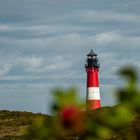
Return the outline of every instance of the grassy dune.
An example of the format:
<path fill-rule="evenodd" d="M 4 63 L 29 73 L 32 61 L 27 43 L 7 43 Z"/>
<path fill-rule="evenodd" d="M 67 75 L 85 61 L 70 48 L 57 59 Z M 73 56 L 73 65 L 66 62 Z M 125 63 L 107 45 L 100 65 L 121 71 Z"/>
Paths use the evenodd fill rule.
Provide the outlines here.
<path fill-rule="evenodd" d="M 25 133 L 26 135 L 26 132 L 27 128 L 31 126 L 31 124 L 39 119 L 46 118 L 47 118 L 47 115 L 39 114 L 41 113 L 36 114 L 29 112 L 10 111 L 5 110 L 1 110 L 0 113 L 0 139 L 21 139 L 21 138 Z"/>

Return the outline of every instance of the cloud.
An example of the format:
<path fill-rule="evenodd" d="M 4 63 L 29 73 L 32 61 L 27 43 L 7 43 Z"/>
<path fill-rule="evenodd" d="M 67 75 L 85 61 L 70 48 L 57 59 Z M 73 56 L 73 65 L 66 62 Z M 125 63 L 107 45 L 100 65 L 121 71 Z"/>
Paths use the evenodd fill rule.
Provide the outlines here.
<path fill-rule="evenodd" d="M 35 69 L 41 67 L 43 64 L 43 59 L 41 57 L 31 56 L 30 58 L 28 57 L 29 58 L 24 58 L 23 60 L 24 62 L 22 63 L 25 63 L 25 67 L 27 67 L 29 69 Z"/>
<path fill-rule="evenodd" d="M 123 22 L 127 23 L 125 22 L 140 22 L 140 16 L 135 14 L 122 13 L 116 12 L 106 11 L 108 10 L 104 11 L 105 10 L 101 11 L 87 10 L 88 11 L 84 11 L 78 12 L 80 13 L 76 15 L 79 17 L 80 17 L 86 21 L 91 21 L 95 22 L 95 18 L 97 22 L 98 21 L 105 21 L 103 22 L 108 21 L 112 21 Z"/>
<path fill-rule="evenodd" d="M 9 72 L 7 71 L 10 71 L 11 66 L 8 64 L 2 64 L 4 65 L 0 65 L 0 78 L 4 76 Z"/>
<path fill-rule="evenodd" d="M 60 34 L 67 33 L 76 31 L 80 31 L 83 30 L 81 27 L 69 25 L 70 26 L 64 25 L 52 25 L 48 24 L 47 26 L 47 24 L 43 25 L 45 24 L 35 25 L 25 25 L 27 24 L 20 26 L 22 25 L 17 25 L 19 26 L 11 24 L 7 25 L 3 24 L 0 24 L 0 32 L 18 32 L 16 31 L 21 32 L 31 32 L 33 34 L 38 34 L 38 37 L 40 34 L 40 36 L 44 34 L 53 34 L 62 33 Z"/>
<path fill-rule="evenodd" d="M 100 33 L 95 36 L 95 41 L 96 41 L 100 44 L 107 44 L 118 41 L 119 40 L 122 38 L 120 35 L 112 32 L 102 32 L 104 33 Z"/>

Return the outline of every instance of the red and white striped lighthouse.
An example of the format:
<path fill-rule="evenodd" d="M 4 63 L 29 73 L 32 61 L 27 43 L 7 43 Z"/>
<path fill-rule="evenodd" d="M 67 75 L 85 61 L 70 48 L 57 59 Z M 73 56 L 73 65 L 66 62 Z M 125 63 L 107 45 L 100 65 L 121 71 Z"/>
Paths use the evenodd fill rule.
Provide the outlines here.
<path fill-rule="evenodd" d="M 99 65 L 98 61 L 97 54 L 94 53 L 92 49 L 91 48 L 91 52 L 87 55 L 87 63 L 85 65 L 86 70 L 87 74 L 87 91 L 86 95 L 88 107 L 89 110 L 93 110 L 99 108 L 100 108 L 100 94 L 99 85 L 98 74 L 100 65 Z"/>

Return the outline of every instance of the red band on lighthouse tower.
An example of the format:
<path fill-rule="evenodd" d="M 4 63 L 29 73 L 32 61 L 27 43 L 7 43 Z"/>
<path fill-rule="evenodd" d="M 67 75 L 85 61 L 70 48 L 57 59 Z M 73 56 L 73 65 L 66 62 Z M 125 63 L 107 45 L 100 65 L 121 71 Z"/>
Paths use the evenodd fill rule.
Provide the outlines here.
<path fill-rule="evenodd" d="M 87 56 L 87 62 L 85 66 L 86 67 L 87 77 L 87 95 L 86 93 L 87 98 L 87 102 L 89 106 L 88 105 L 88 109 L 93 110 L 99 108 L 100 108 L 100 95 L 99 84 L 98 75 L 99 69 L 99 65 L 97 57 L 97 53 L 96 55 L 91 49 L 91 51 Z"/>

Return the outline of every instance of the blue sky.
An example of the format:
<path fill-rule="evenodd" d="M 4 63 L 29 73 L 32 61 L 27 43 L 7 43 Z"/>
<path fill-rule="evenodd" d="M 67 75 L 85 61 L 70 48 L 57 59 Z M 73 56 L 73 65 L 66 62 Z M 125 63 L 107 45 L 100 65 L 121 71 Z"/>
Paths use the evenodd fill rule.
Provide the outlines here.
<path fill-rule="evenodd" d="M 52 101 L 51 90 L 56 87 L 67 88 L 74 85 L 78 87 L 79 91 L 79 96 L 84 99 L 86 95 L 86 74 L 84 66 L 86 55 L 92 49 L 97 53 L 100 61 L 100 87 L 102 103 L 102 106 L 115 104 L 115 100 L 113 92 L 115 88 L 121 86 L 123 83 L 116 73 L 119 68 L 126 65 L 131 65 L 140 70 L 140 54 L 139 56 L 140 48 L 140 0 L 59 0 L 1 0 L 0 5 L 0 109 L 19 110 L 23 110 L 35 112 L 49 113 L 49 107 Z"/>

